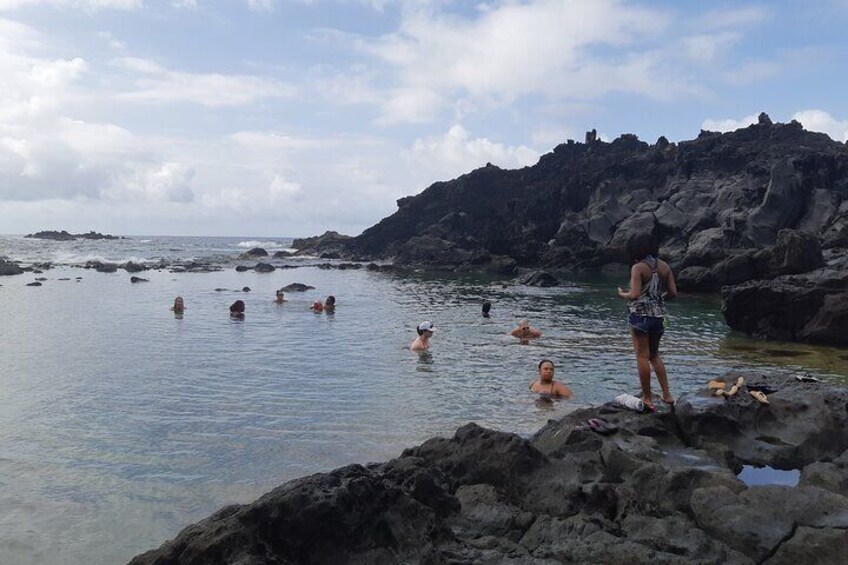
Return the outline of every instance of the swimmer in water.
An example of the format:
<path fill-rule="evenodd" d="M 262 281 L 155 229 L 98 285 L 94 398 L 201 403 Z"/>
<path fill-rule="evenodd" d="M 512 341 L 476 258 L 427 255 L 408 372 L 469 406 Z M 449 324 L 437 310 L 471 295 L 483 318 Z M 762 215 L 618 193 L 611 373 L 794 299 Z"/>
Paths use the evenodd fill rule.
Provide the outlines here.
<path fill-rule="evenodd" d="M 183 313 L 185 308 L 184 303 L 184 299 L 180 296 L 175 298 L 173 306 L 171 307 L 171 311 L 175 312 L 175 313 L 179 314 Z"/>
<path fill-rule="evenodd" d="M 529 387 L 531 392 L 538 393 L 554 398 L 559 398 L 570 399 L 573 395 L 572 391 L 565 385 L 554 380 L 555 368 L 554 363 L 548 359 L 543 359 L 538 366 L 539 378 L 530 383 Z"/>
<path fill-rule="evenodd" d="M 328 313 L 334 313 L 336 300 L 333 295 L 329 295 L 325 300 L 324 307 L 324 311 Z"/>
<path fill-rule="evenodd" d="M 435 327 L 433 323 L 428 321 L 426 321 L 419 324 L 416 329 L 418 336 L 413 342 L 410 347 L 410 350 L 415 351 L 424 351 L 428 349 L 430 345 L 429 340 L 434 333 Z"/>
<path fill-rule="evenodd" d="M 490 317 L 491 304 L 488 300 L 482 304 L 482 316 L 486 318 Z"/>
<path fill-rule="evenodd" d="M 241 300 L 237 300 L 229 308 L 230 312 L 230 316 L 234 318 L 244 318 L 245 307 L 245 303 Z"/>
<path fill-rule="evenodd" d="M 526 343 L 530 339 L 541 337 L 542 333 L 540 330 L 531 327 L 526 319 L 522 319 L 519 323 L 517 327 L 510 332 L 512 336 L 520 339 L 522 343 Z"/>
<path fill-rule="evenodd" d="M 287 302 L 284 297 L 284 293 L 281 289 L 276 291 L 274 303 L 278 304 L 282 304 L 286 302 Z"/>
<path fill-rule="evenodd" d="M 324 311 L 324 307 L 323 303 L 319 300 L 317 300 L 311 305 L 310 309 L 316 312 L 322 312 Z"/>

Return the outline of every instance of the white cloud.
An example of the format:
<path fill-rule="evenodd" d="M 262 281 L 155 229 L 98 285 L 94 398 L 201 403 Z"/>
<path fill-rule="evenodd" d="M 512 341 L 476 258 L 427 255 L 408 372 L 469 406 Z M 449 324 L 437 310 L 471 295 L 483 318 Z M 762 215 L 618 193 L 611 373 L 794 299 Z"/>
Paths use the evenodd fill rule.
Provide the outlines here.
<path fill-rule="evenodd" d="M 758 122 L 758 114 L 752 114 L 739 119 L 725 118 L 727 119 L 708 119 L 704 120 L 701 126 L 701 130 L 721 132 L 728 132 L 747 127 Z"/>
<path fill-rule="evenodd" d="M 801 123 L 806 130 L 825 133 L 835 140 L 842 142 L 848 141 L 848 120 L 838 120 L 826 111 L 818 109 L 808 109 L 794 113 L 791 118 Z M 703 130 L 724 132 L 733 131 L 758 122 L 758 115 L 752 114 L 739 119 L 728 118 L 724 119 L 706 119 L 701 126 Z"/>
<path fill-rule="evenodd" d="M 425 164 L 428 169 L 440 173 L 440 179 L 450 179 L 489 163 L 505 168 L 517 168 L 531 165 L 537 163 L 540 153 L 523 145 L 515 147 L 493 142 L 486 138 L 471 138 L 470 134 L 462 125 L 456 124 L 444 136 L 433 136 L 416 140 L 410 152 L 412 160 L 420 165 Z"/>
<path fill-rule="evenodd" d="M 843 142 L 848 141 L 848 120 L 838 120 L 831 116 L 828 112 L 817 109 L 809 109 L 797 112 L 791 117 L 803 125 L 806 130 L 825 133 L 835 140 Z"/>
<path fill-rule="evenodd" d="M 736 43 L 743 37 L 740 33 L 732 32 L 719 32 L 721 33 L 703 34 L 697 34 L 683 39 L 683 43 L 686 56 L 690 59 L 699 63 L 709 63 L 715 61 L 729 52 Z"/>
<path fill-rule="evenodd" d="M 698 23 L 706 29 L 719 29 L 745 27 L 762 24 L 771 18 L 771 13 L 765 6 L 749 6 L 745 7 L 710 11 L 698 18 Z"/>
<path fill-rule="evenodd" d="M 384 107 L 384 122 L 425 120 L 441 108 L 452 106 L 451 99 L 467 97 L 508 103 L 523 95 L 540 94 L 553 99 L 576 97 L 596 97 L 612 91 L 629 92 L 663 98 L 690 89 L 679 77 L 664 70 L 662 61 L 654 51 L 636 45 L 636 39 L 647 40 L 663 31 L 671 21 L 663 12 L 614 0 L 577 0 L 566 3 L 559 0 L 537 0 L 528 2 L 500 2 L 478 11 L 475 19 L 441 16 L 428 9 L 407 10 L 399 31 L 375 41 L 362 40 L 357 44 L 361 50 L 376 57 L 397 72 L 398 86 Z M 595 47 L 614 48 L 616 54 L 602 59 L 592 54 Z"/>
<path fill-rule="evenodd" d="M 251 10 L 260 12 L 273 10 L 275 5 L 275 0 L 245 0 L 248 6 Z"/>
<path fill-rule="evenodd" d="M 133 10 L 142 7 L 144 3 L 143 0 L 0 0 L 0 11 L 11 11 L 32 6 L 45 5 L 63 8 L 74 8 L 92 11 L 99 10 Z"/>
<path fill-rule="evenodd" d="M 234 106 L 243 106 L 264 98 L 290 98 L 296 93 L 294 87 L 274 80 L 255 76 L 241 75 L 227 75 L 216 73 L 192 73 L 169 70 L 152 60 L 136 58 L 120 58 L 114 63 L 119 67 L 136 74 L 135 89 L 118 95 L 123 100 L 148 103 L 162 103 L 189 102 L 211 107 Z"/>

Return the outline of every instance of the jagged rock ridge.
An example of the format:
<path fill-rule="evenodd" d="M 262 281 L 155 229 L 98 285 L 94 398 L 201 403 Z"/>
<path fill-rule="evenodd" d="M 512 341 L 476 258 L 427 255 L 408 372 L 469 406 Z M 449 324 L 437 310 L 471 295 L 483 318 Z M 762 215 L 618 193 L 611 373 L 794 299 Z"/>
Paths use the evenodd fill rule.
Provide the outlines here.
<path fill-rule="evenodd" d="M 628 133 L 607 144 L 587 134 L 587 143 L 567 142 L 542 157 L 535 166 L 506 171 L 490 164 L 451 181 L 435 183 L 418 195 L 398 200 L 398 211 L 349 241 L 333 241 L 334 251 L 342 244 L 348 256 L 393 260 L 395 264 L 455 268 L 509 270 L 518 267 L 591 268 L 621 259 L 620 248 L 636 232 L 652 231 L 661 241 L 663 254 L 680 270 L 691 268 L 711 269 L 719 262 L 775 244 L 781 228 L 812 234 L 823 249 L 848 247 L 848 148 L 823 134 L 804 131 L 799 123 L 775 124 L 763 114 L 758 124 L 730 133 L 701 132 L 697 139 L 673 144 L 661 137 L 653 146 Z M 701 286 L 717 289 L 724 283 L 721 272 L 711 273 L 706 284 L 701 272 Z"/>

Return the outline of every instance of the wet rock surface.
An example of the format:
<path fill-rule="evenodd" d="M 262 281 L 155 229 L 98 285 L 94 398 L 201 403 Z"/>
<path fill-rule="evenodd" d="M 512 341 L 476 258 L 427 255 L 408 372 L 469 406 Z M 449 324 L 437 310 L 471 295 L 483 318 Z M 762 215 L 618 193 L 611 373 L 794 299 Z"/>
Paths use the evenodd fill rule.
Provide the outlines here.
<path fill-rule="evenodd" d="M 806 341 L 843 346 L 848 345 L 848 276 L 848 270 L 838 271 L 827 267 L 808 274 L 778 277 L 772 280 L 758 280 L 722 289 L 723 313 L 730 327 L 758 337 L 795 341 Z"/>
<path fill-rule="evenodd" d="M 291 481 L 247 505 L 228 507 L 186 529 L 173 540 L 132 560 L 132 564 L 233 564 L 354 563 L 487 564 L 620 563 L 721 564 L 843 563 L 848 547 L 848 391 L 820 382 L 796 382 L 793 378 L 744 374 L 748 384 L 766 384 L 774 389 L 767 406 L 752 400 L 744 386 L 736 396 L 725 399 L 708 396 L 707 390 L 679 398 L 675 411 L 665 408 L 654 414 L 640 414 L 608 405 L 578 410 L 557 421 L 553 421 L 529 439 L 468 424 L 449 439 L 434 438 L 386 463 L 348 467 Z M 774 485 L 748 486 L 736 477 L 744 463 L 802 470 L 800 483 L 794 487 Z M 598 435 L 585 424 L 591 417 L 601 417 L 619 426 L 613 435 Z"/>

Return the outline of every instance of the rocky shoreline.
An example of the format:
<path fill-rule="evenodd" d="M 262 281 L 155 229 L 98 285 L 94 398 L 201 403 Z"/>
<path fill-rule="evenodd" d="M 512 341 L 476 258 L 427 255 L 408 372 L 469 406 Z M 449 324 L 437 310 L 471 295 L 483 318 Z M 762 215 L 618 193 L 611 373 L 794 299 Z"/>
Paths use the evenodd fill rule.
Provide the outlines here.
<path fill-rule="evenodd" d="M 737 373 L 748 383 L 770 386 L 769 405 L 756 402 L 745 390 L 728 400 L 709 396 L 708 389 L 680 397 L 675 410 L 641 415 L 610 404 L 579 410 L 550 423 L 529 439 L 468 424 L 449 439 L 434 438 L 386 463 L 350 466 L 288 482 L 250 504 L 227 507 L 181 532 L 175 539 L 132 560 L 130 565 L 399 563 L 436 564 L 521 564 L 587 563 L 750 564 L 844 563 L 848 542 L 848 389 L 818 382 L 799 382 L 792 377 Z M 736 476 L 745 464 L 800 470 L 798 485 L 748 485 Z M 619 428 L 611 436 L 594 433 L 585 423 L 592 417 L 604 418 Z"/>

